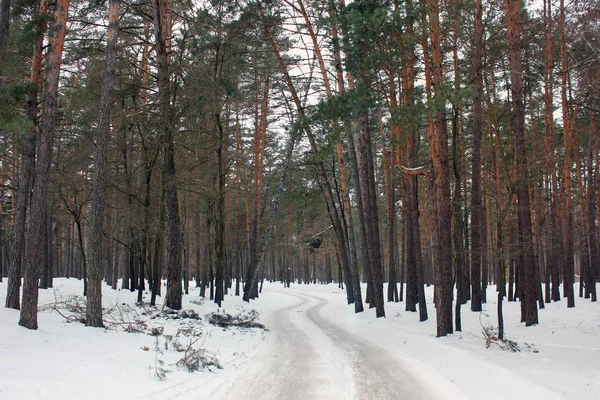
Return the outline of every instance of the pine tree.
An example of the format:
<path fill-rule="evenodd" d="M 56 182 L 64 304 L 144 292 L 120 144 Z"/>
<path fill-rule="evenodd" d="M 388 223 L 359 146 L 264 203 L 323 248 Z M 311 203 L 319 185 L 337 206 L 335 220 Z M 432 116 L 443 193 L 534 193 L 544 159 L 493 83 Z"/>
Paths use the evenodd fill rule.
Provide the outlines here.
<path fill-rule="evenodd" d="M 523 99 L 523 84 L 521 54 L 521 24 L 520 20 L 521 6 L 519 0 L 506 0 L 506 17 L 509 54 L 513 124 L 513 137 L 516 155 L 516 163 L 518 171 L 516 178 L 516 189 L 518 201 L 519 248 L 523 271 L 520 276 L 522 280 L 522 320 L 529 326 L 539 323 L 536 303 L 538 295 L 536 283 L 538 278 L 537 267 L 534 259 L 532 234 L 528 168 L 525 138 L 525 109 Z"/>
<path fill-rule="evenodd" d="M 42 247 L 45 225 L 45 214 L 55 132 L 60 70 L 62 58 L 70 0 L 59 0 L 56 5 L 55 17 L 52 42 L 48 57 L 48 70 L 46 78 L 46 90 L 44 98 L 44 109 L 39 134 L 39 145 L 33 179 L 33 186 L 32 195 L 28 217 L 29 223 L 26 238 L 23 298 L 19 324 L 29 329 L 37 329 L 38 283 L 42 258 Z"/>
<path fill-rule="evenodd" d="M 109 25 L 107 37 L 107 47 L 100 104 L 100 113 L 98 127 L 98 132 L 94 159 L 95 165 L 93 180 L 93 197 L 91 225 L 89 230 L 88 245 L 88 253 L 89 257 L 87 283 L 88 290 L 87 297 L 86 326 L 103 327 L 102 312 L 102 249 L 103 223 L 105 215 L 105 191 L 107 168 L 108 146 L 110 130 L 110 113 L 113 101 L 113 90 L 115 78 L 117 55 L 117 47 L 119 12 L 119 0 L 111 0 L 109 4 Z"/>

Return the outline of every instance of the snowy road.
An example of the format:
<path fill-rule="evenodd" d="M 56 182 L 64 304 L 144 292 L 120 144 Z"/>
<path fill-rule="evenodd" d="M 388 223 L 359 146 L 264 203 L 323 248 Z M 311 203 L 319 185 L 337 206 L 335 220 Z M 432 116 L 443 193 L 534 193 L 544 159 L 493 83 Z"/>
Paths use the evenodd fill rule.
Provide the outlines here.
<path fill-rule="evenodd" d="M 166 350 L 166 338 L 128 333 L 120 329 L 97 330 L 65 321 L 63 316 L 50 309 L 39 313 L 40 330 L 30 332 L 17 325 L 18 311 L 0 307 L 0 399 L 80 399 L 83 387 L 89 400 L 122 399 L 158 400 L 261 399 L 382 399 L 461 399 L 512 400 L 533 399 L 556 400 L 600 400 L 600 370 L 598 359 L 600 352 L 600 304 L 580 301 L 576 308 L 567 309 L 565 301 L 547 304 L 539 325 L 526 328 L 520 321 L 520 303 L 505 303 L 505 326 L 510 335 L 523 349 L 518 353 L 506 352 L 493 345 L 487 349 L 481 334 L 481 326 L 493 326 L 496 317 L 493 311 L 474 313 L 462 311 L 463 332 L 436 339 L 435 309 L 431 306 L 429 321 L 419 322 L 417 313 L 404 312 L 404 303 L 386 303 L 387 318 L 376 318 L 372 309 L 356 315 L 345 302 L 344 291 L 334 285 L 294 285 L 284 290 L 279 283 L 266 283 L 261 298 L 249 304 L 230 293 L 219 311 L 234 315 L 255 310 L 261 313 L 261 321 L 271 330 L 220 328 L 209 324 L 205 315 L 219 310 L 214 302 L 198 300 L 199 287 L 183 298 L 184 308 L 203 316 L 197 327 L 203 332 L 202 348 L 219 359 L 224 369 L 210 368 L 191 374 L 176 365 L 183 355 L 171 346 Z M 75 279 L 55 278 L 53 291 L 40 290 L 40 305 L 55 304 L 57 300 L 81 295 L 83 283 Z M 139 319 L 135 304 L 138 293 L 110 290 L 106 285 L 103 290 L 103 304 L 126 304 Z M 163 326 L 170 335 L 179 335 L 181 320 L 147 320 L 151 327 Z M 495 310 L 494 287 L 488 288 L 488 310 Z M 165 380 L 158 380 L 155 375 L 157 364 L 169 372 Z M 429 305 L 433 300 L 433 287 L 426 289 Z M 0 299 L 6 295 L 6 283 L 0 283 Z"/>
<path fill-rule="evenodd" d="M 439 377 L 434 376 L 431 383 L 412 373 L 413 365 L 380 345 L 365 340 L 329 322 L 321 316 L 320 309 L 329 304 L 326 299 L 299 293 L 279 292 L 294 299 L 291 304 L 270 313 L 266 323 L 271 332 L 263 351 L 240 376 L 224 395 L 225 399 L 299 399 L 413 399 L 464 398 L 460 392 L 447 382 L 442 385 L 450 388 L 441 395 Z"/>

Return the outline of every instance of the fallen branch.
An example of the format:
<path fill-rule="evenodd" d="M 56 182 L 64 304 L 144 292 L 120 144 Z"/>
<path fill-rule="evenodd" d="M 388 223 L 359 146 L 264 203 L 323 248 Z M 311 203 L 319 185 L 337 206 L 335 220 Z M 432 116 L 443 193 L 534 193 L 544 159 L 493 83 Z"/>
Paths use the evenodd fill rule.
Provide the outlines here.
<path fill-rule="evenodd" d="M 208 320 L 210 324 L 217 326 L 226 328 L 232 326 L 248 328 L 253 328 L 266 329 L 264 325 L 260 323 L 254 321 L 261 315 L 256 310 L 252 310 L 249 312 L 236 315 L 231 315 L 226 313 L 222 313 L 214 312 L 208 315 Z"/>
<path fill-rule="evenodd" d="M 489 348 L 492 343 L 497 344 L 503 351 L 519 352 L 521 351 L 520 347 L 517 342 L 507 339 L 502 340 L 498 338 L 494 329 L 490 327 L 486 328 L 482 326 L 482 333 L 486 342 L 486 348 Z"/>

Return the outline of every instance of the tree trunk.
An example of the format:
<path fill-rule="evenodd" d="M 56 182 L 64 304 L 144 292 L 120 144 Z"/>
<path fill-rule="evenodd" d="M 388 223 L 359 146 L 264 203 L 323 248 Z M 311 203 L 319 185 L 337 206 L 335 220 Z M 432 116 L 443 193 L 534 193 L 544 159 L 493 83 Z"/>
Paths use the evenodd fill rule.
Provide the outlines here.
<path fill-rule="evenodd" d="M 151 300 L 150 304 L 153 306 L 156 305 L 156 297 L 161 295 L 163 271 L 164 238 L 165 222 L 165 173 L 163 168 L 160 179 L 160 189 L 159 187 L 160 194 L 158 207 L 159 211 L 158 222 L 158 228 L 155 234 L 154 245 L 154 250 L 152 266 L 152 279 L 153 283 L 151 295 Z"/>
<path fill-rule="evenodd" d="M 371 135 L 370 131 L 369 114 L 365 104 L 362 105 L 366 108 L 362 113 L 361 130 L 361 135 L 359 139 L 358 153 L 359 157 L 359 174 L 361 182 L 361 193 L 364 217 L 366 226 L 369 268 L 371 274 L 373 291 L 371 299 L 376 309 L 376 317 L 385 317 L 383 293 L 383 282 L 381 256 L 381 248 L 379 230 L 379 221 L 377 204 L 376 199 L 376 189 L 374 177 L 374 167 L 372 158 Z"/>
<path fill-rule="evenodd" d="M 117 290 L 119 273 L 119 254 L 120 244 L 116 241 L 114 241 L 111 246 L 112 252 L 111 268 L 110 277 L 110 285 L 113 290 Z M 117 224 L 117 211 L 115 208 L 113 215 L 113 219 Z M 114 230 L 116 238 L 120 230 L 118 226 Z M 115 190 L 113 194 L 113 199 L 116 203 L 117 196 Z"/>
<path fill-rule="evenodd" d="M 88 230 L 88 252 L 89 257 L 87 282 L 88 292 L 86 314 L 86 326 L 103 327 L 102 312 L 102 293 L 103 227 L 105 204 L 107 165 L 111 110 L 113 99 L 113 92 L 116 69 L 118 27 L 119 15 L 119 0 L 111 0 L 109 4 L 109 24 L 107 38 L 107 45 L 101 95 L 97 138 L 94 156 L 93 194 L 91 224 Z"/>
<path fill-rule="evenodd" d="M 452 259 L 452 207 L 450 185 L 448 147 L 448 138 L 446 122 L 445 102 L 442 98 L 443 87 L 442 58 L 439 19 L 439 5 L 437 0 L 428 0 L 431 31 L 432 67 L 433 83 L 437 100 L 434 104 L 439 103 L 435 112 L 435 128 L 434 135 L 430 139 L 430 147 L 431 157 L 433 161 L 435 181 L 434 186 L 434 197 L 437 210 L 437 226 L 436 261 L 437 265 L 436 278 L 437 308 L 437 337 L 444 336 L 453 332 L 452 307 L 452 280 L 453 276 Z"/>
<path fill-rule="evenodd" d="M 215 236 L 216 246 L 215 252 L 216 258 L 216 290 L 214 302 L 220 307 L 221 303 L 224 299 L 224 278 L 223 276 L 225 264 L 224 253 L 224 244 L 225 238 L 224 234 L 225 226 L 225 212 L 224 208 L 225 198 L 225 182 L 226 168 L 224 158 L 224 145 L 226 140 L 224 130 L 221 122 L 219 113 L 217 111 L 216 116 L 216 120 L 218 139 L 217 161 L 218 167 L 217 180 L 218 178 L 217 219 L 215 224 L 216 238 Z"/>
<path fill-rule="evenodd" d="M 419 270 L 423 268 L 420 238 L 418 198 L 418 177 L 414 175 L 404 175 L 406 191 L 406 295 L 405 311 L 416 311 L 416 305 L 419 301 Z M 414 107 L 415 99 L 414 89 L 415 71 L 414 25 L 411 18 L 407 18 L 406 27 L 406 40 L 401 38 L 400 45 L 403 56 L 402 67 L 403 103 L 405 107 Z M 417 168 L 417 151 L 419 136 L 412 117 L 408 116 L 403 127 L 407 138 L 406 151 L 408 168 Z M 406 2 L 407 11 L 412 7 L 412 2 Z M 423 42 L 425 57 L 428 57 L 426 46 Z"/>
<path fill-rule="evenodd" d="M 47 221 L 46 240 L 47 250 L 46 267 L 47 265 L 45 276 L 45 288 L 53 288 L 54 269 L 53 260 L 53 224 L 52 226 L 53 218 L 53 209 L 52 202 L 47 212 Z"/>
<path fill-rule="evenodd" d="M 29 329 L 37 329 L 37 315 L 39 268 L 41 259 L 44 222 L 42 218 L 46 207 L 47 195 L 50 175 L 58 98 L 58 92 L 60 71 L 70 0 L 57 0 L 52 44 L 48 56 L 48 69 L 46 79 L 46 90 L 44 100 L 44 110 L 40 127 L 40 143 L 37 160 L 35 167 L 34 180 L 29 216 L 29 224 L 26 241 L 25 252 L 25 274 L 23 293 L 23 301 L 19 324 Z"/>
<path fill-rule="evenodd" d="M 428 316 L 424 286 L 424 265 L 421 244 L 421 232 L 419 210 L 418 187 L 418 177 L 414 175 L 405 175 L 407 207 L 406 205 L 406 282 L 406 303 L 407 309 L 415 310 L 415 301 L 419 302 L 419 318 L 420 322 L 427 320 Z M 412 18 L 407 21 L 407 29 L 408 44 L 406 44 L 406 65 L 402 74 L 403 84 L 405 88 L 403 100 L 405 107 L 415 107 L 415 64 L 416 60 L 414 44 L 410 43 L 414 40 L 414 24 Z M 407 158 L 409 167 L 416 168 L 418 161 L 418 150 L 420 137 L 413 118 L 409 115 L 405 126 L 407 137 Z M 429 51 L 425 29 L 422 36 L 426 73 L 426 80 L 429 80 Z M 407 9 L 414 13 L 412 1 L 407 1 Z M 431 85 L 426 85 L 428 91 Z M 409 294 L 411 298 L 409 303 Z"/>
<path fill-rule="evenodd" d="M 562 252 L 558 222 L 557 204 L 558 198 L 558 186 L 555 168 L 554 128 L 553 115 L 554 110 L 553 99 L 553 41 L 552 28 L 553 20 L 552 15 L 551 0 L 544 1 L 545 49 L 544 53 L 545 65 L 544 90 L 545 134 L 545 148 L 547 155 L 547 162 L 548 174 L 550 174 L 550 184 L 548 198 L 550 203 L 549 210 L 549 245 L 547 250 L 546 267 L 549 271 L 552 286 L 551 295 L 553 301 L 560 301 L 560 295 L 559 287 L 560 283 L 560 259 Z"/>
<path fill-rule="evenodd" d="M 598 158 L 597 150 L 599 138 L 598 123 L 596 113 L 592 113 L 590 124 L 589 140 L 588 147 L 587 176 L 588 180 L 587 184 L 588 188 L 587 199 L 587 241 L 589 245 L 589 264 L 590 268 L 588 272 L 585 284 L 593 302 L 597 301 L 596 282 L 598 278 L 598 246 L 596 232 L 597 227 L 596 222 L 597 214 L 595 204 L 597 200 L 596 183 L 598 179 L 597 173 L 594 177 L 594 152 Z M 594 86 L 596 94 L 598 92 L 598 88 L 600 84 L 600 70 L 599 68 Z M 597 101 L 595 97 L 592 102 L 592 109 L 597 109 Z"/>
<path fill-rule="evenodd" d="M 40 274 L 39 289 L 48 289 L 47 282 L 49 272 L 48 269 L 48 255 L 49 251 L 48 240 L 48 217 L 49 211 L 47 206 L 44 215 L 44 224 L 43 241 L 42 258 L 40 268 L 41 266 Z"/>
<path fill-rule="evenodd" d="M 340 172 L 340 176 L 344 217 L 346 224 L 349 255 L 350 269 L 353 286 L 353 290 L 355 309 L 355 313 L 362 312 L 364 309 L 360 284 L 360 277 L 358 265 L 358 258 L 356 248 L 357 241 L 355 236 L 354 225 L 355 227 L 352 211 L 348 186 L 348 179 L 346 165 L 343 154 L 340 128 L 336 120 L 334 127 L 337 131 L 336 136 L 336 146 L 338 165 Z M 329 11 L 332 18 L 331 28 L 334 50 L 334 56 L 336 72 L 338 91 L 339 95 L 345 94 L 345 88 L 342 67 L 338 30 L 335 20 L 335 7 L 332 0 L 329 5 Z M 327 76 L 327 72 L 323 66 L 322 57 L 319 50 L 318 55 L 324 81 L 328 82 Z M 343 125 L 347 140 L 352 140 L 352 134 L 350 131 L 348 122 L 345 120 Z M 318 49 L 316 36 L 312 35 L 314 46 Z M 329 88 L 327 96 L 331 97 L 331 91 Z"/>
<path fill-rule="evenodd" d="M 563 281 L 565 295 L 567 298 L 567 308 L 575 307 L 574 292 L 573 286 L 575 269 L 574 268 L 573 217 L 571 163 L 571 153 L 578 150 L 573 148 L 572 144 L 571 119 L 567 97 L 567 56 L 565 26 L 565 13 L 564 0 L 560 0 L 560 37 L 561 71 L 561 100 L 564 134 L 564 167 L 563 176 L 566 201 L 564 207 L 564 225 L 563 229 L 564 239 L 564 260 L 565 258 Z"/>
<path fill-rule="evenodd" d="M 519 248 L 522 260 L 519 283 L 524 288 L 521 292 L 523 305 L 523 318 L 527 327 L 538 323 L 538 316 L 536 303 L 538 296 L 536 281 L 539 279 L 535 262 L 532 236 L 531 213 L 529 187 L 529 173 L 527 159 L 527 150 L 525 140 L 523 85 L 521 58 L 521 45 L 520 22 L 521 5 L 519 0 L 506 0 L 506 16 L 509 54 L 513 123 L 512 127 L 516 157 L 516 164 L 518 172 L 516 176 L 516 189 L 518 201 L 519 236 Z"/>
<path fill-rule="evenodd" d="M 395 228 L 396 223 L 395 204 L 396 199 L 395 192 L 395 179 L 393 160 L 395 157 L 395 149 L 392 147 L 389 152 L 384 145 L 383 152 L 383 163 L 386 191 L 386 200 L 387 228 L 388 268 L 388 277 L 387 302 L 394 302 L 394 295 L 397 290 L 396 272 L 395 271 L 396 267 L 395 245 L 396 241 Z M 383 123 L 380 111 L 380 126 L 383 127 Z"/>
<path fill-rule="evenodd" d="M 38 93 L 40 85 L 44 43 L 44 36 L 47 26 L 47 18 L 41 18 L 39 29 L 40 34 L 37 40 L 33 55 L 30 81 L 32 89 L 29 95 L 27 113 L 32 125 L 28 134 L 23 141 L 22 158 L 16 196 L 16 203 L 10 241 L 10 255 L 8 273 L 7 295 L 5 306 L 9 308 L 19 309 L 20 305 L 21 267 L 23 258 L 24 242 L 26 226 L 27 206 L 32 182 L 31 178 L 34 168 L 36 134 L 38 130 Z M 48 15 L 48 0 L 41 0 L 37 12 L 42 16 Z"/>
<path fill-rule="evenodd" d="M 171 107 L 170 103 L 171 89 L 169 65 L 169 58 L 167 44 L 170 29 L 166 0 L 152 0 L 154 23 L 155 45 L 158 64 L 157 72 L 159 92 L 159 103 L 164 156 L 165 186 L 165 207 L 167 226 L 167 285 L 166 306 L 177 311 L 182 308 L 181 251 L 182 242 L 181 237 L 181 226 L 179 212 L 179 201 L 177 193 L 177 181 L 175 159 L 174 129 L 171 114 Z"/>
<path fill-rule="evenodd" d="M 474 41 L 475 96 L 473 107 L 473 138 L 472 171 L 471 210 L 471 255 L 470 259 L 471 265 L 471 282 L 472 288 L 471 307 L 472 311 L 478 312 L 482 310 L 481 267 L 481 260 L 482 240 L 481 233 L 483 228 L 482 223 L 481 158 L 482 126 L 483 84 L 483 34 L 482 11 L 482 4 L 481 0 L 476 0 L 475 34 Z"/>
<path fill-rule="evenodd" d="M 462 155 L 463 141 L 461 137 L 462 133 L 462 99 L 460 94 L 461 84 L 458 56 L 458 43 L 461 20 L 460 1 L 456 1 L 454 5 L 454 28 L 452 42 L 454 76 L 452 102 L 452 166 L 454 181 L 453 201 L 452 205 L 453 221 L 452 234 L 453 244 L 456 293 L 455 310 L 455 331 L 462 331 L 461 314 L 461 308 L 468 288 L 465 284 L 464 273 L 466 266 L 465 244 L 463 212 L 462 208 L 466 205 L 463 199 L 463 191 L 467 191 L 466 183 L 463 185 L 466 166 L 461 165 L 464 161 Z"/>

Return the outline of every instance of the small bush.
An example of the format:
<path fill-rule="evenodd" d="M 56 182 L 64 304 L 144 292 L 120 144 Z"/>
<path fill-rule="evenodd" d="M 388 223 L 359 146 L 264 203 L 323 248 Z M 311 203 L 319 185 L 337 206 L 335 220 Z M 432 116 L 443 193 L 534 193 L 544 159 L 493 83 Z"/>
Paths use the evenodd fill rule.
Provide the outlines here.
<path fill-rule="evenodd" d="M 164 367 L 164 361 L 159 357 L 164 355 L 164 354 L 160 347 L 159 343 L 159 339 L 160 338 L 156 337 L 154 349 L 155 351 L 154 375 L 158 380 L 162 381 L 166 380 L 167 375 L 172 372 Z"/>
<path fill-rule="evenodd" d="M 177 366 L 186 370 L 190 373 L 213 366 L 219 369 L 222 369 L 219 360 L 210 352 L 202 348 L 194 348 L 194 346 L 199 339 L 190 340 L 188 347 L 185 351 L 185 355 L 176 364 Z"/>

